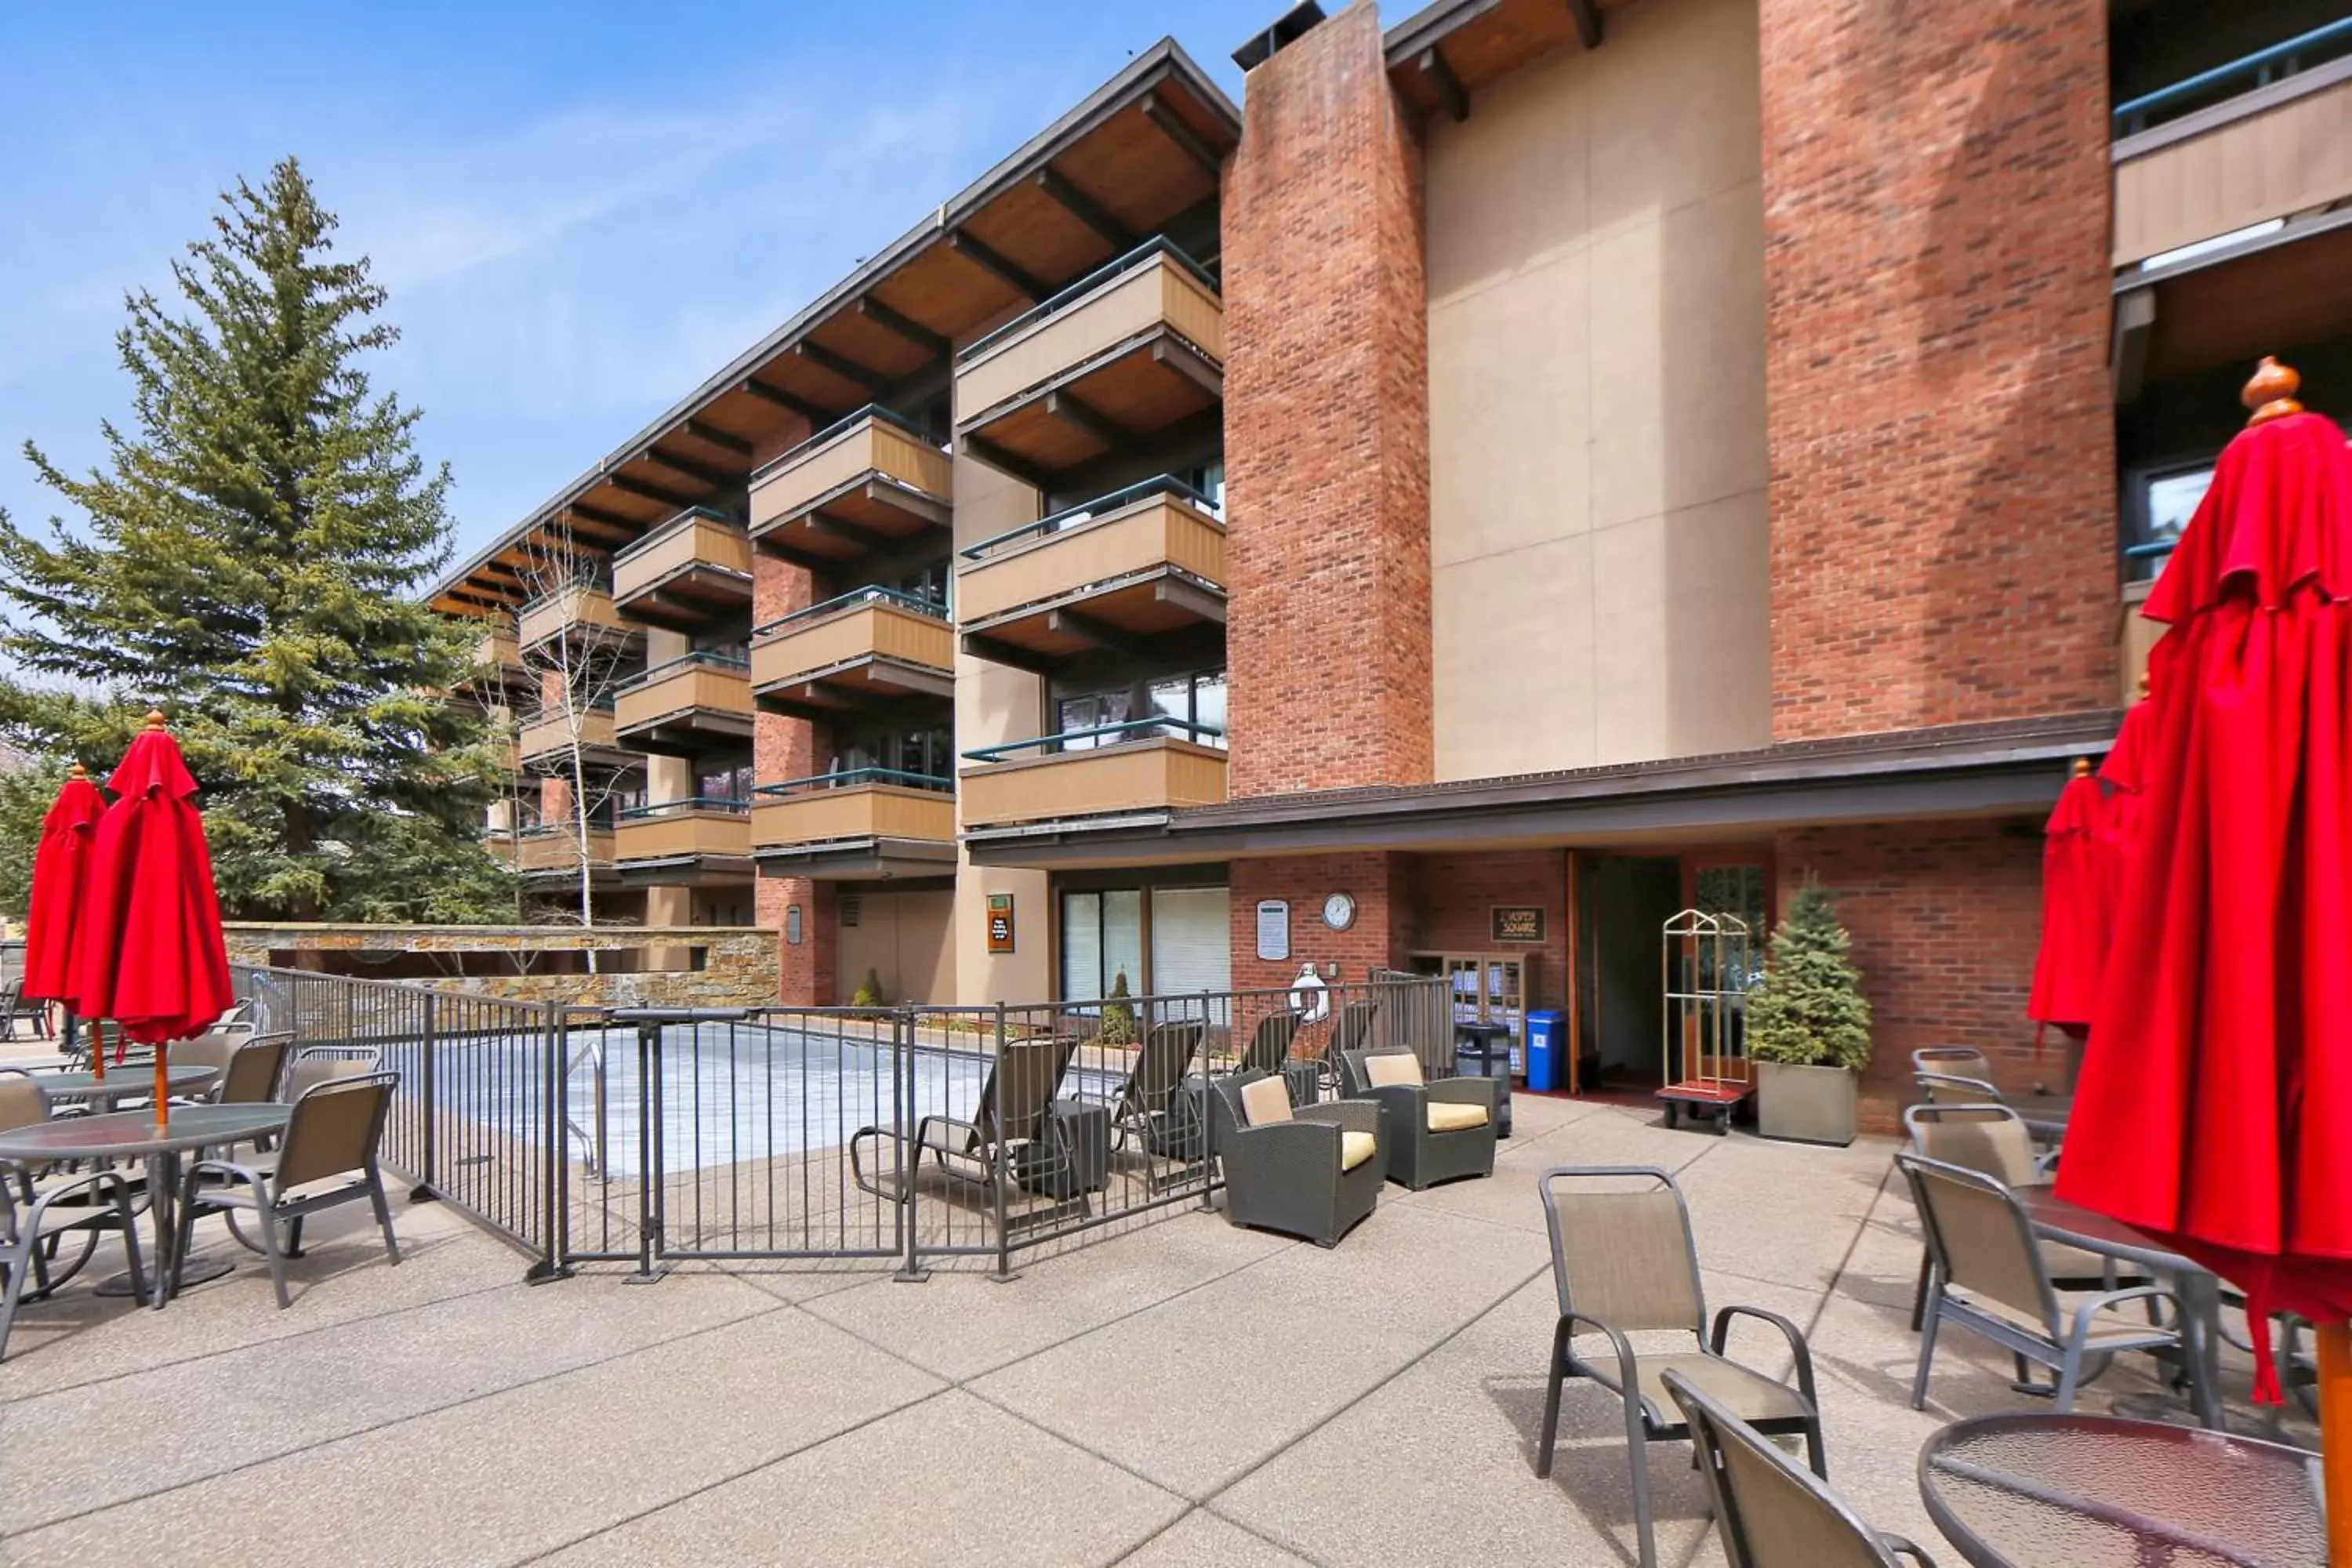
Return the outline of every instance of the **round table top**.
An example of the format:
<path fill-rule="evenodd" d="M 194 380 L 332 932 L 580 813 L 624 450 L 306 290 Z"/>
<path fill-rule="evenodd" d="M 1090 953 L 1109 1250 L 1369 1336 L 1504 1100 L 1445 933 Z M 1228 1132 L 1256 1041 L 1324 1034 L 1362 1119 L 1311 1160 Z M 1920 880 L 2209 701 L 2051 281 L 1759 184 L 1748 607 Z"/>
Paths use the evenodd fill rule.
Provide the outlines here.
<path fill-rule="evenodd" d="M 153 1093 L 152 1063 L 142 1068 L 131 1066 L 110 1068 L 103 1081 L 89 1070 L 64 1070 L 39 1072 L 31 1076 L 49 1100 L 104 1098 L 136 1093 Z M 217 1078 L 217 1069 L 203 1064 L 167 1068 L 167 1087 L 172 1093 L 186 1093 Z"/>
<path fill-rule="evenodd" d="M 2154 1561 L 2191 1568 L 2212 1564 L 2323 1568 L 2327 1553 L 2315 1456 L 2284 1446 L 2163 1424 L 2079 1415 L 2011 1415 L 1961 1421 L 1936 1434 L 1922 1448 L 1917 1468 L 1922 1499 L 1938 1527 L 1975 1568 L 2137 1568 Z"/>
<path fill-rule="evenodd" d="M 2050 1184 L 2035 1184 L 2011 1189 L 2039 1233 L 2050 1239 L 2123 1260 L 2137 1262 L 2158 1273 L 2176 1273 L 2202 1270 L 2200 1265 L 2168 1248 L 2137 1228 L 2060 1197 Z"/>
<path fill-rule="evenodd" d="M 152 1109 L 60 1120 L 0 1131 L 0 1160 L 47 1162 L 87 1158 L 128 1158 L 241 1142 L 283 1129 L 293 1108 L 278 1102 L 228 1105 L 194 1105 L 171 1108 L 167 1131 L 159 1135 Z"/>

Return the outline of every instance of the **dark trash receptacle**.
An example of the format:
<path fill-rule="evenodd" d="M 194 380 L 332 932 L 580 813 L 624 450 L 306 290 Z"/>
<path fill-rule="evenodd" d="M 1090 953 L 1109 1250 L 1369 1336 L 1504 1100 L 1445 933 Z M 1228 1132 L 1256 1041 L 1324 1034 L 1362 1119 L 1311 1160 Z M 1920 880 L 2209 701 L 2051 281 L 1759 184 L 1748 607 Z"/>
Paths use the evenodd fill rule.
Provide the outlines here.
<path fill-rule="evenodd" d="M 1509 1026 L 1498 1022 L 1457 1022 L 1455 1026 L 1456 1044 L 1456 1071 L 1460 1076 L 1490 1078 L 1498 1080 L 1496 1128 L 1499 1137 L 1511 1136 L 1511 1093 Z"/>

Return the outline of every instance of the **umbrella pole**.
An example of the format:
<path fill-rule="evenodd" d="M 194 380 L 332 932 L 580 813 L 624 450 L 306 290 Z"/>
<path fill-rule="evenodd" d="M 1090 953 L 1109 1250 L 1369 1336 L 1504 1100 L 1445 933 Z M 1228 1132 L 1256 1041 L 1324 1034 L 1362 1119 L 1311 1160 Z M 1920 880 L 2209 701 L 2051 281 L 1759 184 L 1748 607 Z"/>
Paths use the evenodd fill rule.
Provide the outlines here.
<path fill-rule="evenodd" d="M 168 1131 L 168 1046 L 159 1041 L 154 1050 L 154 1101 L 156 1125 L 159 1135 Z"/>
<path fill-rule="evenodd" d="M 2339 1321 L 2316 1325 L 2318 1362 L 2316 1389 L 2321 1416 L 2325 1506 L 2326 1510 L 2330 1561 L 2352 1564 L 2352 1323 Z"/>

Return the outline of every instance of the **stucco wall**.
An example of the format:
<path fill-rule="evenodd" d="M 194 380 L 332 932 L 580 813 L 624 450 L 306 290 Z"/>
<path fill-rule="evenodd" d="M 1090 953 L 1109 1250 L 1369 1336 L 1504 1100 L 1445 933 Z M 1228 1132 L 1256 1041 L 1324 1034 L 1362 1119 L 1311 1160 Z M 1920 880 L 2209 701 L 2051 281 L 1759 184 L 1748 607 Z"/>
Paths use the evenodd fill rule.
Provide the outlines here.
<path fill-rule="evenodd" d="M 772 1005 L 779 1001 L 778 931 L 760 928 L 619 927 L 586 931 L 560 927 L 493 927 L 275 923 L 230 923 L 224 928 L 232 963 L 313 969 L 363 977 L 373 976 L 522 1000 L 560 1001 L 580 1005 L 719 1006 Z M 583 950 L 644 954 L 640 962 L 671 963 L 679 967 L 641 973 L 524 974 L 493 972 L 524 952 L 575 954 Z M 466 973 L 418 973 L 419 967 L 461 967 Z M 691 968 L 693 951 L 702 951 L 702 968 Z"/>
<path fill-rule="evenodd" d="M 956 910 L 956 893 L 950 889 L 900 893 L 870 891 L 859 885 L 843 885 L 835 904 L 842 923 L 837 948 L 841 999 L 846 1002 L 869 971 L 874 972 L 885 1000 L 893 1003 L 943 1004 L 954 1002 L 955 953 L 950 927 Z M 853 899 L 857 924 L 846 923 Z"/>
<path fill-rule="evenodd" d="M 1759 34 L 1754 0 L 1647 0 L 1612 16 L 1603 49 L 1561 49 L 1476 94 L 1468 120 L 1431 119 L 1426 163 L 1435 773 L 1445 780 L 1719 752 L 1769 742 L 1771 700 Z"/>

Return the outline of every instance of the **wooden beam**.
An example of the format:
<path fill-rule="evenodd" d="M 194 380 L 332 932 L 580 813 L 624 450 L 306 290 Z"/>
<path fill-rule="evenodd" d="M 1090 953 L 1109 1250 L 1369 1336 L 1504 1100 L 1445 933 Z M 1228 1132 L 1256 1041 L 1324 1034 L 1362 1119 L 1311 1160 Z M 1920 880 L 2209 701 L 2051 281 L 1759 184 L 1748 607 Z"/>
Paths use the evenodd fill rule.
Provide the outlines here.
<path fill-rule="evenodd" d="M 1221 176 L 1223 160 L 1173 109 L 1155 93 L 1147 93 L 1141 101 L 1142 114 L 1170 141 L 1213 177 Z"/>
<path fill-rule="evenodd" d="M 617 473 L 605 475 L 604 482 L 623 492 L 679 510 L 699 503 L 698 498 Z M 638 524 L 639 529 L 651 528 L 653 524 Z"/>
<path fill-rule="evenodd" d="M 1115 451 L 1132 451 L 1138 444 L 1134 435 L 1075 395 L 1065 391 L 1055 391 L 1045 395 L 1045 409 L 1048 416 L 1072 426 Z"/>
<path fill-rule="evenodd" d="M 959 228 L 949 235 L 950 249 L 989 273 L 1019 295 L 1034 303 L 1048 297 L 1054 291 L 1041 280 L 967 231 Z"/>
<path fill-rule="evenodd" d="M 1135 233 L 1114 216 L 1098 201 L 1048 166 L 1033 176 L 1035 186 L 1108 243 L 1116 253 L 1123 254 L 1134 248 L 1139 240 Z"/>
<path fill-rule="evenodd" d="M 793 349 L 794 354 L 841 378 L 861 386 L 877 396 L 887 395 L 895 384 L 890 378 L 812 340 L 804 340 Z"/>
<path fill-rule="evenodd" d="M 1602 44 L 1604 34 L 1603 19 L 1596 0 L 1567 0 L 1568 8 L 1573 20 L 1580 41 L 1587 50 L 1596 49 Z"/>
<path fill-rule="evenodd" d="M 1041 469 L 1009 452 L 994 442 L 979 436 L 968 435 L 960 438 L 964 454 L 986 464 L 1045 494 L 1051 489 L 1049 479 Z"/>
<path fill-rule="evenodd" d="M 868 294 L 857 301 L 857 312 L 935 358 L 944 358 L 952 352 L 952 343 L 948 337 L 915 321 Z"/>
<path fill-rule="evenodd" d="M 2119 405 L 2137 402 L 2144 387 L 2147 361 L 2156 318 L 2155 290 L 2146 287 L 2123 293 L 2116 300 L 2111 342 L 2111 373 L 2114 400 Z"/>
<path fill-rule="evenodd" d="M 742 457 L 750 458 L 755 450 L 753 442 L 699 419 L 688 418 L 683 426 L 686 433 L 696 439 Z"/>
<path fill-rule="evenodd" d="M 1168 368 L 1192 381 L 1211 396 L 1222 399 L 1222 370 L 1171 335 L 1163 334 L 1151 349 L 1153 362 Z"/>
<path fill-rule="evenodd" d="M 968 632 L 961 634 L 960 646 L 964 654 L 1037 674 L 1051 674 L 1057 662 L 1046 656 L 1018 647 L 984 634 Z"/>
<path fill-rule="evenodd" d="M 641 451 L 634 460 L 652 463 L 686 476 L 713 489 L 723 489 L 741 484 L 745 477 L 742 471 L 724 469 L 676 455 L 658 447 L 651 447 Z"/>
<path fill-rule="evenodd" d="M 1225 597 L 1207 591 L 1192 584 L 1171 578 L 1162 578 L 1154 587 L 1153 595 L 1155 602 L 1169 604 L 1217 625 L 1225 625 L 1227 620 L 1227 601 Z"/>
<path fill-rule="evenodd" d="M 799 415 L 809 422 L 813 428 L 821 428 L 835 422 L 840 414 L 758 377 L 750 377 L 740 384 L 740 390 L 769 404 Z"/>
<path fill-rule="evenodd" d="M 1075 637 L 1097 649 L 1139 658 L 1148 650 L 1148 645 L 1141 640 L 1111 626 L 1093 616 L 1073 609 L 1058 609 L 1047 613 L 1047 630 L 1058 635 Z"/>
<path fill-rule="evenodd" d="M 648 526 L 634 519 L 586 503 L 574 502 L 564 509 L 573 519 L 617 531 L 631 539 Z"/>
<path fill-rule="evenodd" d="M 1470 110 L 1468 94 L 1440 49 L 1433 46 L 1423 50 L 1418 58 L 1417 67 L 1454 121 L 1460 123 L 1467 119 Z"/>
<path fill-rule="evenodd" d="M 808 533 L 854 546 L 867 552 L 886 550 L 891 542 L 887 538 L 838 515 L 820 510 L 809 514 L 801 521 Z"/>

